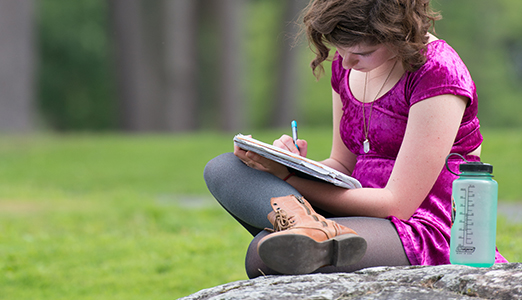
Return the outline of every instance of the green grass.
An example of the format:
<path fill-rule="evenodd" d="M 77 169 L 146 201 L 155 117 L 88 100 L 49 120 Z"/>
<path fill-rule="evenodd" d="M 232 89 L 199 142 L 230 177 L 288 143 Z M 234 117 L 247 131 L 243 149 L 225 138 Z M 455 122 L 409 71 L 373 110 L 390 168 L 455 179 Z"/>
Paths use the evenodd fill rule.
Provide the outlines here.
<path fill-rule="evenodd" d="M 0 144 L 0 156 L 4 165 L 0 168 L 0 278 L 0 299 L 174 299 L 214 285 L 245 278 L 242 262 L 250 236 L 216 205 L 200 208 L 188 205 L 202 197 L 210 198 L 202 178 L 202 171 L 206 162 L 217 154 L 231 149 L 228 137 L 210 134 L 202 134 L 195 136 L 132 136 L 110 135 L 50 136 L 3 138 Z"/>
<path fill-rule="evenodd" d="M 0 285 L 0 299 L 175 299 L 209 287 L 246 278 L 244 270 L 244 255 L 250 239 L 250 235 L 216 204 L 212 201 L 202 178 L 203 166 L 214 156 L 232 149 L 230 134 L 214 133 L 199 133 L 192 135 L 135 135 L 97 134 L 71 135 L 3 136 L 0 140 Z M 522 163 L 522 155 L 518 153 L 522 142 L 520 132 L 485 132 L 484 161 L 494 164 L 496 178 L 499 182 L 501 199 L 512 201 L 522 200 L 522 191 L 518 190 Z M 499 222 L 498 247 L 510 261 L 522 261 L 522 224 L 512 224 L 501 218 Z M 310 141 L 310 158 L 319 159 L 328 156 L 331 138 L 328 131 L 303 128 L 300 129 L 300 136 Z M 254 132 L 255 136 L 267 142 L 280 136 L 280 131 Z"/>

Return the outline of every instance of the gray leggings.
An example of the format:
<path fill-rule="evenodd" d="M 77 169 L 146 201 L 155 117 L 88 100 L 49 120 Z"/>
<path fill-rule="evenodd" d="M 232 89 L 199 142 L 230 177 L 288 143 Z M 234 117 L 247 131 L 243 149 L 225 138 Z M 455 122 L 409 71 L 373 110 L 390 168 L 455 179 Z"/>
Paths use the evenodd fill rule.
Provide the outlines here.
<path fill-rule="evenodd" d="M 257 251 L 257 242 L 268 233 L 262 229 L 272 227 L 266 216 L 271 210 L 270 201 L 272 197 L 286 196 L 292 194 L 301 195 L 296 189 L 282 180 L 268 173 L 256 170 L 247 166 L 231 153 L 226 153 L 215 158 L 208 163 L 204 172 L 204 177 L 209 190 L 220 204 L 242 225 L 255 237 L 249 246 L 246 257 L 246 267 L 247 275 L 251 278 L 266 274 L 277 274 L 276 272 L 266 267 L 259 257 Z M 362 260 L 355 264 L 347 267 L 323 267 L 316 271 L 320 273 L 343 272 L 350 272 L 369 267 L 380 266 L 391 266 L 410 265 L 405 253 L 400 239 L 394 225 L 387 219 L 364 217 L 348 217 L 334 218 L 329 214 L 314 207 L 316 212 L 354 230 L 367 241 L 367 251 Z"/>

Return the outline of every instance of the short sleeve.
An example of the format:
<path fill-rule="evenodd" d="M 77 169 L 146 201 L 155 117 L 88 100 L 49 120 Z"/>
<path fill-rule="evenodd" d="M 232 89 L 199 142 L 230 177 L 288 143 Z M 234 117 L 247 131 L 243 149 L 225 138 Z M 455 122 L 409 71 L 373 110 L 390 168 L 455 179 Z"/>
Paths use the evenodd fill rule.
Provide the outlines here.
<path fill-rule="evenodd" d="M 408 85 L 408 89 L 411 93 L 409 98 L 410 102 L 410 106 L 418 102 L 428 98 L 445 94 L 452 94 L 466 97 L 470 99 L 468 106 L 476 105 L 477 98 L 475 85 L 467 68 L 457 53 L 443 40 L 438 40 L 430 44 L 428 50 L 428 60 L 420 69 L 412 73 Z"/>

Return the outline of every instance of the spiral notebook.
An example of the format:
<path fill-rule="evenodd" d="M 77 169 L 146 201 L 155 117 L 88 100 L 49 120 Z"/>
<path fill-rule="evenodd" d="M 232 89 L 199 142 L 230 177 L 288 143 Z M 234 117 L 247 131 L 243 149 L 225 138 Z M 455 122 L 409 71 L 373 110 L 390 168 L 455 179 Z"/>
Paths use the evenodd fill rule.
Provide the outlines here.
<path fill-rule="evenodd" d="M 338 171 L 318 162 L 301 156 L 288 151 L 260 141 L 250 137 L 238 133 L 233 139 L 235 144 L 242 149 L 254 152 L 264 157 L 282 164 L 286 166 L 314 177 L 347 189 L 361 188 L 360 182 L 356 179 Z"/>

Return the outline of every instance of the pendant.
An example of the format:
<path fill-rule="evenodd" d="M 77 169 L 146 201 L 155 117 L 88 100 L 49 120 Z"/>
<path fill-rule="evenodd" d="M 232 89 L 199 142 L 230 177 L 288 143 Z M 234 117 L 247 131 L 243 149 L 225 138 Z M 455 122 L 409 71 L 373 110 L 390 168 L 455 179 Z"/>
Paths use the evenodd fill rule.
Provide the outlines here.
<path fill-rule="evenodd" d="M 368 153 L 370 149 L 370 147 L 369 140 L 367 139 L 365 139 L 363 143 L 363 147 L 364 153 Z"/>

